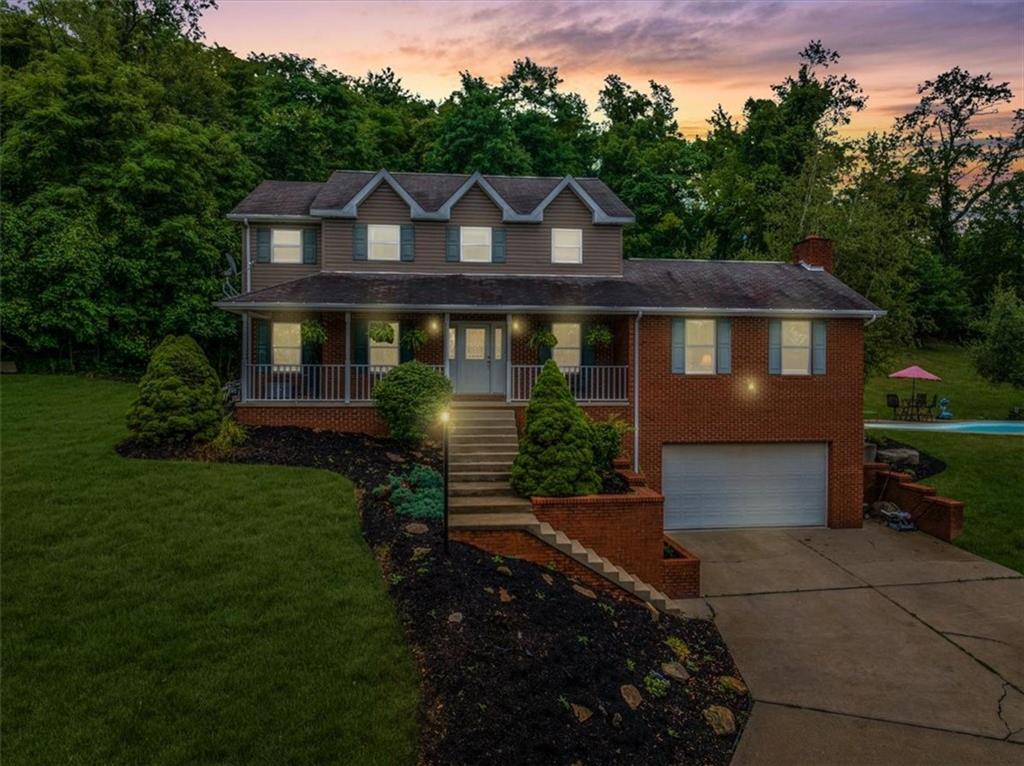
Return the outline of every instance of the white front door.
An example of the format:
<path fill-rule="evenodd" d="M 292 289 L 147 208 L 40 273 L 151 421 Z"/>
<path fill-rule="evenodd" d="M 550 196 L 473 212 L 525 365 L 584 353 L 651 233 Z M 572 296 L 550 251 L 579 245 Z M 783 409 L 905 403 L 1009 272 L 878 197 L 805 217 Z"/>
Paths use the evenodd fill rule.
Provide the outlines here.
<path fill-rule="evenodd" d="M 758 444 L 706 444 L 664 445 L 662 462 L 662 484 L 666 529 L 825 525 L 827 510 L 827 443 L 762 443 Z"/>
<path fill-rule="evenodd" d="M 455 394 L 504 394 L 506 378 L 505 339 L 505 324 L 493 322 L 452 322 L 449 354 L 450 368 Z"/>

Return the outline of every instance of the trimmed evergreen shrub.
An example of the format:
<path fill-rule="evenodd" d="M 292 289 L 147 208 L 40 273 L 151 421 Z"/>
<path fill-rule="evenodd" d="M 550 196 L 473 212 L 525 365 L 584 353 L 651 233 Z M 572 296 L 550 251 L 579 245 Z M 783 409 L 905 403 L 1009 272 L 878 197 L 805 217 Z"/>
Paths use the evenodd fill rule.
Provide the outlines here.
<path fill-rule="evenodd" d="M 388 496 L 398 515 L 417 519 L 437 519 L 443 517 L 443 478 L 439 472 L 421 465 L 415 465 L 406 475 L 392 474 L 388 476 Z"/>
<path fill-rule="evenodd" d="M 600 473 L 610 472 L 613 468 L 613 462 L 622 453 L 622 441 L 625 434 L 631 432 L 631 426 L 616 415 L 613 415 L 604 421 L 590 421 L 591 437 L 591 445 L 594 456 L 595 469 Z"/>
<path fill-rule="evenodd" d="M 224 416 L 223 398 L 218 377 L 195 340 L 188 336 L 167 336 L 155 349 L 139 385 L 139 392 L 127 415 L 127 425 L 136 440 L 145 444 L 185 444 L 191 442 L 206 443 L 216 436 Z"/>
<path fill-rule="evenodd" d="M 591 445 L 592 430 L 586 416 L 574 399 L 563 375 L 553 360 L 547 360 L 534 386 L 526 413 L 524 433 L 511 472 L 512 487 L 520 496 L 570 496 L 594 493 L 600 490 L 601 482 L 594 465 L 594 455 Z"/>
<path fill-rule="evenodd" d="M 392 437 L 407 444 L 420 444 L 427 438 L 429 427 L 438 422 L 439 415 L 450 403 L 452 396 L 452 383 L 434 368 L 417 361 L 410 361 L 393 368 L 374 388 L 372 396 L 378 411 L 387 425 Z"/>

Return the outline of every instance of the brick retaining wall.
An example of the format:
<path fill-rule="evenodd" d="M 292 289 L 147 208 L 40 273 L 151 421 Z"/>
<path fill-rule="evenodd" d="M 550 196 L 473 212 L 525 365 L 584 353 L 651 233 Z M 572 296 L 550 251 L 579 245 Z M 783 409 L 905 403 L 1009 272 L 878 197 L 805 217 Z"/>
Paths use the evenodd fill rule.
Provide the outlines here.
<path fill-rule="evenodd" d="M 950 543 L 962 534 L 964 502 L 937 495 L 933 487 L 914 482 L 909 474 L 890 470 L 888 465 L 883 463 L 864 464 L 864 501 L 870 503 L 882 500 L 891 502 L 910 514 L 918 529 Z"/>

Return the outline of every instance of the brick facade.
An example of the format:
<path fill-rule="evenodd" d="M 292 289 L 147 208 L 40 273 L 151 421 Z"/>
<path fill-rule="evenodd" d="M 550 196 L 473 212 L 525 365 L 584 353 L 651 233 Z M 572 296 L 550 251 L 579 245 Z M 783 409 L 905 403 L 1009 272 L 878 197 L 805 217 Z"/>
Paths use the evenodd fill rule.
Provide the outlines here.
<path fill-rule="evenodd" d="M 673 540 L 666 537 L 663 544 L 676 551 L 676 557 L 663 559 L 663 578 L 662 591 L 671 598 L 692 598 L 700 596 L 700 561 L 696 556 Z"/>
<path fill-rule="evenodd" d="M 879 500 L 892 502 L 902 510 L 910 513 L 915 524 L 922 531 L 950 543 L 962 534 L 964 502 L 937 495 L 933 487 L 913 482 L 909 474 L 891 471 L 888 465 L 883 463 L 870 463 L 863 466 L 865 502 L 872 503 Z"/>
<path fill-rule="evenodd" d="M 828 525 L 834 528 L 860 527 L 861 519 L 863 440 L 862 406 L 863 322 L 853 319 L 828 321 L 826 375 L 798 376 L 768 375 L 768 319 L 736 317 L 732 321 L 732 373 L 703 376 L 672 374 L 670 362 L 671 318 L 656 316 L 641 319 L 640 380 L 640 468 L 651 488 L 661 492 L 662 447 L 668 444 L 707 443 L 817 442 L 828 443 Z"/>

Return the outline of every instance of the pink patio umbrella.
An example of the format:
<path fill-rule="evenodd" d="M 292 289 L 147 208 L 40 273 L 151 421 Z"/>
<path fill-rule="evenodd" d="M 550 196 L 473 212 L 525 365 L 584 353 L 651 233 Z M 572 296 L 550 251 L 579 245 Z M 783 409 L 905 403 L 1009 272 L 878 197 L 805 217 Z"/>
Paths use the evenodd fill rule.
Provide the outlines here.
<path fill-rule="evenodd" d="M 887 376 L 892 379 L 912 379 L 912 400 L 916 395 L 916 380 L 941 381 L 940 377 L 916 365 L 914 365 L 893 373 Z"/>

